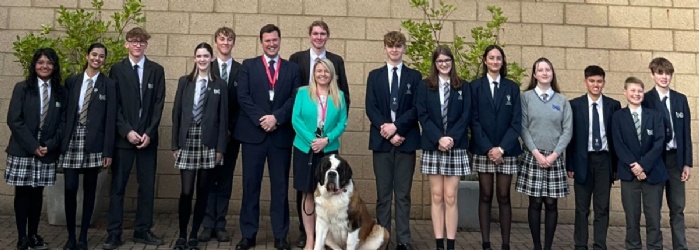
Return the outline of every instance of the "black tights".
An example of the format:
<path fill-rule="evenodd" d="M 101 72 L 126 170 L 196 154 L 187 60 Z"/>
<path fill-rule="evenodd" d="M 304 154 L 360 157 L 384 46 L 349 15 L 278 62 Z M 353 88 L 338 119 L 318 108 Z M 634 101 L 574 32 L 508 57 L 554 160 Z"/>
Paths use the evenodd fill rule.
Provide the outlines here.
<path fill-rule="evenodd" d="M 497 193 L 497 199 L 499 206 L 499 217 L 501 228 L 502 244 L 509 244 L 512 218 L 512 213 L 510 199 L 510 184 L 511 186 L 512 175 L 502 174 L 497 173 L 497 185 L 496 189 Z M 479 211 L 479 218 L 482 236 L 482 240 L 484 243 L 489 242 L 491 211 L 491 207 L 493 196 L 493 183 L 495 174 L 491 173 L 478 173 L 479 177 L 480 194 Z"/>
<path fill-rule="evenodd" d="M 85 242 L 87 241 L 87 231 L 89 227 L 94 208 L 96 192 L 97 180 L 100 168 L 73 169 L 65 168 L 64 170 L 65 184 L 65 212 L 68 234 L 68 239 L 74 241 L 76 237 L 75 233 L 76 223 L 77 197 L 81 171 L 83 174 L 83 198 L 80 237 L 80 241 Z"/>
<path fill-rule="evenodd" d="M 20 186 L 16 186 L 15 190 L 14 207 L 19 240 L 27 237 L 27 235 L 32 236 L 37 235 L 43 202 L 43 187 Z M 28 225 L 28 235 L 27 232 L 27 223 Z"/>
<path fill-rule="evenodd" d="M 541 214 L 542 202 L 545 206 L 545 242 L 544 249 L 548 250 L 551 249 L 556 228 L 558 216 L 557 203 L 557 199 L 549 197 L 533 197 L 529 196 L 528 218 L 529 226 L 533 241 L 535 250 L 541 250 L 541 235 L 540 231 L 541 219 Z"/>
<path fill-rule="evenodd" d="M 182 188 L 179 201 L 179 223 L 180 231 L 179 238 L 186 238 L 187 228 L 190 216 L 192 213 L 192 201 L 194 193 L 194 185 L 196 180 L 197 198 L 194 209 L 192 229 L 189 235 L 189 239 L 196 239 L 198 231 L 201 225 L 206 209 L 208 197 L 209 182 L 208 179 L 212 169 L 204 169 L 200 170 L 180 170 L 181 174 L 181 178 Z"/>

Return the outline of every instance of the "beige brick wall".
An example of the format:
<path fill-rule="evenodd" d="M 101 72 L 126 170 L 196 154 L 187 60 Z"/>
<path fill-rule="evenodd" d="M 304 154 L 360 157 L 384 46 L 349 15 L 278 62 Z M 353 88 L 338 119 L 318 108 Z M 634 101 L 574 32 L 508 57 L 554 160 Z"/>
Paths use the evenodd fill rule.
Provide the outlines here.
<path fill-rule="evenodd" d="M 509 46 L 505 49 L 510 60 L 518 62 L 528 69 L 535 59 L 542 56 L 549 57 L 555 65 L 562 88 L 569 98 L 585 93 L 582 84 L 582 69 L 590 64 L 598 64 L 608 71 L 606 92 L 616 98 L 621 98 L 622 80 L 628 76 L 635 75 L 650 83 L 646 67 L 651 58 L 662 55 L 673 61 L 676 69 L 674 88 L 688 95 L 690 106 L 696 115 L 699 105 L 698 44 L 699 0 L 548 0 L 542 1 L 520 0 L 448 0 L 460 8 L 447 20 L 442 38 L 450 42 L 452 34 L 467 36 L 466 41 L 470 41 L 470 28 L 483 24 L 490 19 L 486 5 L 499 5 L 511 21 L 502 28 L 502 38 Z M 365 79 L 368 72 L 381 64 L 383 57 L 381 38 L 386 31 L 400 29 L 400 22 L 407 18 L 421 18 L 421 13 L 411 8 L 406 0 L 144 0 L 147 22 L 145 28 L 153 35 L 147 55 L 165 67 L 168 89 L 161 133 L 169 136 L 171 129 L 170 113 L 177 78 L 191 70 L 191 48 L 201 41 L 213 42 L 212 34 L 217 27 L 225 25 L 234 28 L 238 35 L 233 57 L 239 60 L 261 54 L 257 39 L 259 28 L 268 22 L 281 26 L 283 37 L 281 56 L 287 57 L 294 52 L 308 47 L 307 26 L 312 20 L 321 19 L 329 23 L 332 35 L 328 49 L 345 57 L 353 99 L 347 131 L 343 137 L 341 151 L 354 165 L 362 196 L 371 204 L 376 200 L 370 152 L 367 148 L 369 123 L 364 114 Z M 89 7 L 89 0 L 2 0 L 0 6 L 0 114 L 5 118 L 12 86 L 22 79 L 21 70 L 12 54 L 11 45 L 17 35 L 38 30 L 41 24 L 55 24 L 56 6 Z M 157 211 L 174 212 L 179 188 L 179 178 L 168 149 L 160 150 L 155 203 Z M 412 197 L 414 218 L 429 218 L 429 186 L 424 177 L 416 169 Z M 687 224 L 695 227 L 699 225 L 699 182 L 693 180 L 687 184 Z M 527 198 L 513 191 L 512 200 L 516 221 L 526 221 Z M 615 184 L 613 190 L 612 222 L 616 225 L 623 225 L 623 212 L 619 199 L 619 185 Z M 561 223 L 573 223 L 574 197 L 560 199 Z M 0 183 L 0 213 L 11 213 L 10 202 L 13 190 L 10 186 Z M 231 212 L 239 213 L 241 192 L 241 171 L 237 170 L 235 178 Z M 135 209 L 136 181 L 133 177 L 127 191 L 127 210 Z M 4 121 L 0 123 L 0 147 L 6 146 L 10 133 Z M 264 183 L 261 208 L 266 212 L 269 204 L 269 183 Z M 105 14 L 120 8 L 120 0 L 106 0 Z M 692 122 L 694 138 L 699 138 L 699 121 L 695 115 Z M 169 145 L 169 137 L 164 135 L 162 145 Z M 699 159 L 699 149 L 695 149 L 694 156 Z M 0 162 L 4 161 L 5 155 L 0 153 Z"/>

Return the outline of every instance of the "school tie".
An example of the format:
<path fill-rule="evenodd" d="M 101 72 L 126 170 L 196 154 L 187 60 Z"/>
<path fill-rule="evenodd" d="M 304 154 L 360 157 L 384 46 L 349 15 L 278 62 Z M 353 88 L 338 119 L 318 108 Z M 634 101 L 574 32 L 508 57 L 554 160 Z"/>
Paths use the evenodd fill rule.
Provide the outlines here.
<path fill-rule="evenodd" d="M 549 94 L 545 93 L 541 95 L 542 100 L 545 102 L 548 100 L 548 95 Z"/>
<path fill-rule="evenodd" d="M 492 95 L 494 101 L 495 97 L 495 96 L 499 89 L 498 84 L 498 82 L 494 81 L 493 80 L 494 87 Z"/>
<path fill-rule="evenodd" d="M 601 135 L 600 122 L 599 113 L 597 109 L 598 105 L 595 101 L 592 105 L 592 134 L 593 142 L 592 146 L 594 151 L 597 152 L 601 150 L 602 148 Z"/>
<path fill-rule="evenodd" d="M 638 116 L 639 116 L 637 112 L 632 112 L 633 120 L 635 127 L 637 135 L 637 137 L 640 144 L 641 141 L 641 124 L 640 120 Z"/>
<path fill-rule="evenodd" d="M 139 86 L 140 97 L 142 101 L 143 98 L 143 87 L 141 83 L 138 71 L 139 67 L 138 63 L 133 66 L 133 70 L 135 77 L 135 78 Z"/>
<path fill-rule="evenodd" d="M 200 82 L 201 84 L 199 94 L 199 98 L 193 110 L 193 117 L 194 121 L 198 124 L 200 123 L 202 119 L 204 102 L 206 91 L 207 80 L 201 78 Z"/>
<path fill-rule="evenodd" d="M 49 83 L 45 82 L 42 85 L 43 88 L 42 93 L 42 108 L 40 116 L 40 127 L 43 127 L 49 108 L 49 103 L 48 88 L 48 84 Z"/>
<path fill-rule="evenodd" d="M 86 124 L 87 120 L 87 112 L 89 105 L 91 101 L 91 95 L 93 91 L 94 83 L 93 81 L 90 77 L 87 82 L 87 87 L 84 95 L 84 99 L 82 107 L 79 114 L 79 123 L 83 125 Z"/>
<path fill-rule="evenodd" d="M 275 60 L 270 60 L 269 63 L 268 70 L 269 68 L 270 75 L 273 79 L 275 76 L 275 74 L 276 70 L 274 66 L 275 64 Z"/>
<path fill-rule="evenodd" d="M 228 80 L 228 73 L 227 64 L 228 63 L 224 62 L 221 67 L 221 77 L 227 84 Z"/>
<path fill-rule="evenodd" d="M 672 138 L 673 136 L 673 132 L 671 118 L 668 108 L 667 102 L 668 98 L 666 95 L 662 100 L 662 110 L 664 118 L 664 122 L 666 129 L 666 135 L 667 137 Z"/>
<path fill-rule="evenodd" d="M 397 72 L 398 68 L 397 67 L 393 67 L 393 71 L 391 83 L 391 103 L 390 107 L 392 112 L 397 112 L 398 107 L 399 89 L 399 78 Z"/>
<path fill-rule="evenodd" d="M 446 132 L 448 121 L 448 111 L 450 92 L 450 86 L 448 82 L 443 85 L 444 99 L 444 101 L 441 108 L 442 114 L 442 119 L 443 125 L 445 132 Z"/>

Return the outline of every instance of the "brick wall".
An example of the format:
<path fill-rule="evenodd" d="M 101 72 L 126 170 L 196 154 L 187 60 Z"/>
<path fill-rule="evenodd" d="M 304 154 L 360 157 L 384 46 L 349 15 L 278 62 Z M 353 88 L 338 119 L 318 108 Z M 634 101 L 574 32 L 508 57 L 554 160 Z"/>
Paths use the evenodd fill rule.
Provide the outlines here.
<path fill-rule="evenodd" d="M 677 70 L 672 87 L 688 95 L 691 110 L 698 110 L 699 87 L 693 86 L 699 79 L 697 69 L 699 2 L 694 0 L 584 0 L 504 1 L 447 0 L 459 7 L 446 23 L 442 37 L 449 41 L 453 34 L 469 36 L 471 27 L 485 24 L 490 18 L 486 5 L 498 5 L 509 19 L 502 32 L 502 38 L 508 45 L 505 50 L 510 60 L 518 62 L 528 69 L 536 58 L 545 56 L 551 59 L 557 71 L 559 80 L 566 95 L 573 97 L 584 93 L 582 69 L 590 64 L 598 64 L 608 71 L 606 93 L 621 100 L 622 82 L 627 76 L 634 75 L 651 84 L 646 67 L 652 57 L 665 56 L 674 63 Z M 369 123 L 364 114 L 365 79 L 368 72 L 383 63 L 382 40 L 383 33 L 400 28 L 400 22 L 407 18 L 420 18 L 421 14 L 409 6 L 406 0 L 144 0 L 147 20 L 145 27 L 153 36 L 147 55 L 165 67 L 168 89 L 164 115 L 160 132 L 164 135 L 160 145 L 168 145 L 171 128 L 170 116 L 177 78 L 192 68 L 191 54 L 193 46 L 202 41 L 213 42 L 212 35 L 216 28 L 224 25 L 233 27 L 238 37 L 233 53 L 237 61 L 261 54 L 257 38 L 260 26 L 273 22 L 281 27 L 283 37 L 281 54 L 284 58 L 296 51 L 308 48 L 307 27 L 313 20 L 321 19 L 329 23 L 332 35 L 327 49 L 344 56 L 353 100 L 347 130 L 342 139 L 341 152 L 353 163 L 363 199 L 371 203 L 376 200 L 370 152 L 367 148 Z M 41 24 L 55 24 L 57 6 L 89 8 L 89 0 L 2 0 L 0 4 L 0 110 L 0 117 L 5 117 L 12 87 L 21 79 L 21 69 L 12 54 L 11 45 L 16 36 L 37 30 Z M 155 203 L 157 211 L 175 212 L 179 190 L 179 178 L 168 148 L 160 150 Z M 429 185 L 417 169 L 414 176 L 412 218 L 429 218 Z M 699 186 L 694 179 L 687 184 L 686 224 L 699 227 Z M 623 212 L 620 202 L 619 187 L 616 183 L 612 196 L 612 224 L 623 224 Z M 512 191 L 515 220 L 526 221 L 527 198 Z M 0 213 L 11 213 L 12 186 L 0 184 Z M 573 223 L 574 198 L 560 199 L 561 223 Z M 241 194 L 241 170 L 237 170 L 231 212 L 238 214 Z M 127 211 L 135 208 L 136 181 L 131 178 L 126 201 Z M 263 214 L 269 210 L 269 183 L 264 183 L 262 199 Z M 10 133 L 3 121 L 0 125 L 0 147 L 6 146 Z M 120 7 L 121 0 L 106 0 L 104 15 Z M 695 115 L 692 121 L 694 138 L 699 138 L 699 123 Z M 695 159 L 699 159 L 699 150 L 694 150 Z M 0 163 L 7 156 L 0 154 Z"/>

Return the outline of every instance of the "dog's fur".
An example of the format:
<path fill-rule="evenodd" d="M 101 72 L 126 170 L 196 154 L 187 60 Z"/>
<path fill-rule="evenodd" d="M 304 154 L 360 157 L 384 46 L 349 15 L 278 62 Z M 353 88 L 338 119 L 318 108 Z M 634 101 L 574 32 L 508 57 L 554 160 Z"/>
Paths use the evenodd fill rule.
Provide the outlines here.
<path fill-rule="evenodd" d="M 352 177 L 352 171 L 347 161 L 334 154 L 323 158 L 316 172 L 318 183 L 315 193 L 315 211 L 317 212 L 314 250 L 323 250 L 327 246 L 336 250 L 342 249 L 353 250 L 357 249 L 370 250 L 383 249 L 390 238 L 388 231 L 377 223 L 375 219 L 371 217 L 364 202 L 356 192 Z"/>

